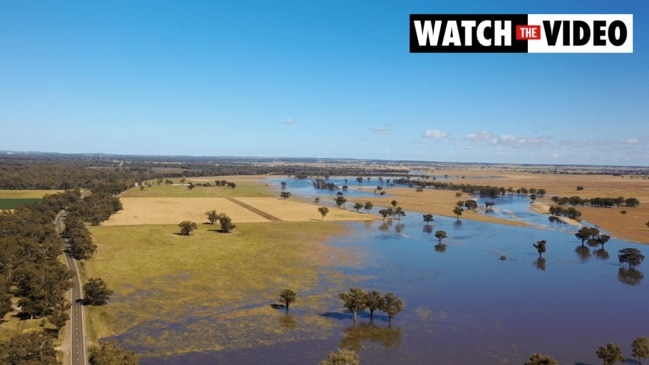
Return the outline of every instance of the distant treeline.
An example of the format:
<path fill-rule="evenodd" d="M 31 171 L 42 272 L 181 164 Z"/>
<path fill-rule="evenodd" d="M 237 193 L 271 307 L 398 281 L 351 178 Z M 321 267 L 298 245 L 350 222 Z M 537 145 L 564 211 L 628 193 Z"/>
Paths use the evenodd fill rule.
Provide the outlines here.
<path fill-rule="evenodd" d="M 621 197 L 615 198 L 603 198 L 599 197 L 591 198 L 582 198 L 578 196 L 566 197 L 559 197 L 555 196 L 550 199 L 560 206 L 565 205 L 578 206 L 584 206 L 588 205 L 592 207 L 605 207 L 609 208 L 615 206 L 619 206 L 624 205 L 628 207 L 637 207 L 640 203 L 638 199 L 632 197 L 628 198 Z"/>
<path fill-rule="evenodd" d="M 517 194 L 543 196 L 546 194 L 546 190 L 541 188 L 526 188 L 524 187 L 515 189 L 511 187 L 506 188 L 486 185 L 460 184 L 435 180 L 412 180 L 408 178 L 401 178 L 393 180 L 393 183 L 413 187 L 430 188 L 442 190 L 447 190 L 460 191 L 471 194 L 478 194 L 482 196 L 494 198 L 508 194 L 512 195 Z"/>
<path fill-rule="evenodd" d="M 122 191 L 138 182 L 163 178 L 245 175 L 264 175 L 268 174 L 287 175 L 299 178 L 339 176 L 374 176 L 404 174 L 403 170 L 386 168 L 366 168 L 343 165 L 339 166 L 263 165 L 253 163 L 235 162 L 224 163 L 217 161 L 208 163 L 202 162 L 164 162 L 140 160 L 136 161 L 111 161 L 102 159 L 90 160 L 86 159 L 72 160 L 25 159 L 10 159 L 2 158 L 0 162 L 0 189 L 15 190 L 40 189 L 47 190 L 89 189 L 95 192 L 102 191 L 115 193 Z"/>

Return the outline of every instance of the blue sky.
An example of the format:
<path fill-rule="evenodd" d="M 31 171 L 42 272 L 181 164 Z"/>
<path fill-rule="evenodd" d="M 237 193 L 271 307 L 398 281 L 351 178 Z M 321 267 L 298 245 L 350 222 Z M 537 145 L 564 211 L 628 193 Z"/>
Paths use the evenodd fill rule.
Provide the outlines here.
<path fill-rule="evenodd" d="M 649 5 L 639 0 L 584 0 L 512 1 L 506 0 L 282 1 L 38 1 L 0 0 L 0 129 L 3 135 L 0 150 L 94 153 L 288 157 L 336 157 L 405 160 L 512 163 L 649 165 Z M 634 54 L 409 54 L 409 15 L 418 13 L 629 13 L 634 15 Z"/>

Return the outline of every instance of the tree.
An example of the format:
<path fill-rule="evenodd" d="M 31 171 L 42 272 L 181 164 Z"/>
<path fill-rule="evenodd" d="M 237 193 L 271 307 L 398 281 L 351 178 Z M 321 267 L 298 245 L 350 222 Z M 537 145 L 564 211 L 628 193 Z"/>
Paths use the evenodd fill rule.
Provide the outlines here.
<path fill-rule="evenodd" d="M 280 303 L 284 304 L 287 312 L 288 312 L 290 304 L 296 301 L 296 294 L 293 290 L 289 289 L 284 289 L 280 294 L 280 300 L 279 298 Z"/>
<path fill-rule="evenodd" d="M 574 235 L 581 240 L 581 245 L 584 246 L 584 242 L 591 238 L 592 237 L 599 234 L 599 230 L 597 228 L 584 226 L 579 229 L 579 231 Z"/>
<path fill-rule="evenodd" d="M 212 210 L 205 213 L 207 217 L 210 224 L 215 224 L 218 218 L 218 214 L 216 210 Z"/>
<path fill-rule="evenodd" d="M 314 200 L 315 205 L 316 204 L 319 204 L 320 200 L 319 196 L 318 198 L 317 196 Z"/>
<path fill-rule="evenodd" d="M 221 232 L 226 233 L 230 233 L 237 226 L 233 224 L 231 218 L 222 212 L 218 217 L 221 228 Z"/>
<path fill-rule="evenodd" d="M 537 241 L 537 243 L 533 244 L 533 248 L 534 246 L 537 250 L 539 254 L 539 258 L 541 258 L 542 254 L 546 252 L 546 241 L 544 240 L 539 240 L 541 241 Z"/>
<path fill-rule="evenodd" d="M 324 220 L 324 219 L 329 212 L 329 209 L 326 207 L 318 207 L 318 210 L 322 217 L 323 222 Z"/>
<path fill-rule="evenodd" d="M 288 199 L 291 195 L 291 193 L 290 192 L 282 191 L 280 194 L 280 198 L 284 199 Z"/>
<path fill-rule="evenodd" d="M 637 207 L 640 203 L 638 199 L 634 198 L 628 198 L 624 200 L 624 204 L 627 206 L 632 207 Z"/>
<path fill-rule="evenodd" d="M 455 208 L 454 206 L 453 212 L 456 216 L 456 217 L 459 222 L 459 217 L 461 216 L 463 211 L 464 211 L 461 207 L 457 206 Z"/>
<path fill-rule="evenodd" d="M 335 201 L 337 206 L 340 208 L 345 204 L 347 200 L 344 196 L 340 195 L 336 197 Z"/>
<path fill-rule="evenodd" d="M 423 219 L 427 226 L 430 222 L 434 221 L 433 216 L 432 214 L 424 214 L 423 217 Z"/>
<path fill-rule="evenodd" d="M 439 230 L 435 232 L 435 237 L 438 238 L 439 244 L 442 244 L 442 239 L 447 238 L 447 234 L 446 232 L 442 230 Z"/>
<path fill-rule="evenodd" d="M 538 353 L 534 353 L 530 356 L 529 360 L 523 365 L 558 365 L 558 363 L 554 357 L 547 355 L 543 355 Z"/>
<path fill-rule="evenodd" d="M 384 305 L 381 310 L 387 314 L 390 322 L 392 318 L 402 311 L 404 307 L 404 303 L 402 299 L 398 298 L 395 294 L 391 293 L 386 293 L 384 297 Z"/>
<path fill-rule="evenodd" d="M 364 205 L 364 209 L 368 211 L 371 211 L 373 208 L 373 203 L 369 201 L 366 201 Z"/>
<path fill-rule="evenodd" d="M 357 212 L 361 209 L 363 208 L 363 204 L 359 202 L 355 203 L 353 207 Z"/>
<path fill-rule="evenodd" d="M 284 181 L 282 181 L 281 184 L 281 190 L 285 190 L 286 188 L 287 183 Z"/>
<path fill-rule="evenodd" d="M 636 358 L 639 364 L 641 364 L 641 360 L 645 358 L 649 358 L 649 338 L 642 336 L 644 337 L 639 337 L 634 339 L 632 343 L 632 356 Z"/>
<path fill-rule="evenodd" d="M 387 217 L 391 217 L 392 216 L 394 212 L 392 208 L 385 208 L 387 209 L 382 209 L 377 212 L 382 216 L 384 221 Z"/>
<path fill-rule="evenodd" d="M 0 345 L 0 360 L 3 361 L 2 364 L 15 365 L 55 365 L 59 364 L 56 358 L 56 351 L 53 346 L 52 338 L 44 334 L 35 332 L 21 334 L 13 337 L 6 343 Z"/>
<path fill-rule="evenodd" d="M 373 320 L 373 314 L 375 310 L 380 310 L 384 307 L 385 303 L 384 299 L 379 291 L 375 290 L 371 290 L 367 295 L 367 307 L 370 312 L 370 320 Z"/>
<path fill-rule="evenodd" d="M 601 244 L 601 248 L 603 249 L 605 244 L 606 243 L 610 240 L 610 236 L 609 236 L 605 234 L 597 234 L 588 239 L 588 244 L 591 246 L 595 247 Z"/>
<path fill-rule="evenodd" d="M 473 210 L 477 209 L 478 205 L 476 200 L 471 199 L 464 201 L 464 206 L 469 210 Z"/>
<path fill-rule="evenodd" d="M 641 251 L 635 248 L 625 248 L 621 250 L 620 249 L 618 257 L 621 264 L 626 263 L 628 264 L 629 268 L 633 268 L 640 265 L 644 261 L 644 256 Z"/>
<path fill-rule="evenodd" d="M 339 350 L 335 354 L 334 352 L 330 353 L 327 359 L 320 362 L 319 365 L 360 365 L 360 359 L 358 355 L 353 351 L 343 350 Z"/>
<path fill-rule="evenodd" d="M 181 221 L 183 222 L 179 223 L 179 227 L 181 228 L 180 234 L 183 235 L 189 235 L 191 231 L 192 231 L 198 228 L 195 222 L 187 221 Z"/>
<path fill-rule="evenodd" d="M 395 200 L 392 200 L 391 203 L 392 208 L 395 209 L 396 209 L 396 208 L 398 204 L 399 203 Z"/>
<path fill-rule="evenodd" d="M 397 217 L 397 221 L 398 220 L 402 219 L 400 218 L 406 215 L 405 211 L 400 207 L 396 207 L 394 211 L 394 215 Z"/>
<path fill-rule="evenodd" d="M 125 365 L 136 365 L 140 363 L 134 352 L 123 350 L 115 340 L 110 340 L 112 341 L 103 342 L 98 346 L 93 347 L 90 351 L 89 358 L 90 365 L 112 365 L 116 364 Z"/>
<path fill-rule="evenodd" d="M 597 356 L 603 361 L 603 365 L 613 365 L 618 362 L 624 362 L 625 360 L 622 354 L 622 352 L 619 346 L 611 344 L 612 343 L 607 343 L 605 347 L 604 346 L 600 347 L 596 352 Z"/>
<path fill-rule="evenodd" d="M 356 321 L 358 312 L 364 310 L 367 306 L 368 297 L 366 293 L 362 290 L 358 288 L 350 288 L 348 293 L 340 293 L 339 296 L 343 302 L 343 306 L 351 312 L 352 312 L 354 321 Z"/>
<path fill-rule="evenodd" d="M 91 305 L 101 305 L 106 304 L 113 292 L 101 278 L 90 278 L 87 283 L 83 285 L 83 290 L 85 294 L 84 303 Z"/>
<path fill-rule="evenodd" d="M 359 185 L 362 184 L 363 180 L 363 178 L 361 177 L 357 177 L 356 179 Z"/>

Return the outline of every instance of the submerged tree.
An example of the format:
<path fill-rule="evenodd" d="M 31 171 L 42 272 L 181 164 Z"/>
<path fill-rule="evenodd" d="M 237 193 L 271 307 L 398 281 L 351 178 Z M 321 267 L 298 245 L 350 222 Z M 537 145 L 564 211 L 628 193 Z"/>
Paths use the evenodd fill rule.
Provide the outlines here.
<path fill-rule="evenodd" d="M 634 339 L 632 343 L 632 356 L 636 358 L 639 364 L 641 364 L 641 360 L 649 357 L 649 338 L 642 336 L 644 337 L 639 337 Z"/>
<path fill-rule="evenodd" d="M 541 258 L 543 253 L 547 252 L 546 251 L 546 241 L 544 240 L 539 240 L 541 241 L 537 241 L 537 243 L 533 244 L 533 248 L 534 246 L 537 250 L 539 254 L 539 258 Z"/>
<path fill-rule="evenodd" d="M 579 229 L 579 231 L 574 235 L 581 240 L 581 245 L 584 246 L 584 243 L 592 237 L 597 235 L 599 234 L 599 230 L 597 228 L 584 226 Z"/>
<path fill-rule="evenodd" d="M 523 365 L 558 365 L 558 363 L 554 357 L 547 355 L 543 355 L 538 353 L 534 353 L 530 356 L 529 360 Z"/>
<path fill-rule="evenodd" d="M 336 205 L 340 208 L 345 204 L 347 200 L 347 199 L 343 197 L 345 196 L 339 195 L 335 200 Z"/>
<path fill-rule="evenodd" d="M 358 213 L 359 211 L 359 210 L 363 208 L 364 205 L 362 203 L 358 202 L 356 202 L 353 207 Z"/>
<path fill-rule="evenodd" d="M 441 244 L 442 244 L 442 239 L 447 238 L 447 234 L 446 232 L 442 230 L 439 230 L 435 232 L 435 237 L 438 238 L 438 243 Z"/>
<path fill-rule="evenodd" d="M 424 214 L 423 217 L 423 219 L 427 226 L 430 222 L 434 221 L 433 215 L 431 214 Z"/>
<path fill-rule="evenodd" d="M 353 351 L 343 350 L 339 350 L 335 353 L 333 352 L 329 354 L 328 358 L 320 362 L 319 365 L 360 365 L 360 359 L 358 355 Z"/>
<path fill-rule="evenodd" d="M 402 299 L 398 298 L 394 293 L 386 293 L 384 297 L 384 304 L 381 310 L 387 314 L 390 322 L 392 318 L 402 311 L 404 307 L 404 303 Z"/>
<path fill-rule="evenodd" d="M 373 290 L 368 293 L 367 294 L 367 307 L 370 312 L 370 320 L 373 320 L 373 315 L 376 310 L 381 310 L 384 306 L 384 299 L 379 291 L 375 290 Z"/>
<path fill-rule="evenodd" d="M 628 264 L 629 268 L 633 268 L 640 265 L 644 261 L 644 256 L 641 251 L 635 248 L 625 248 L 621 250 L 620 249 L 618 257 L 621 264 L 626 263 Z"/>
<path fill-rule="evenodd" d="M 350 288 L 348 293 L 340 293 L 339 296 L 343 302 L 343 306 L 351 312 L 352 312 L 354 321 L 356 321 L 358 312 L 363 310 L 367 308 L 368 296 L 364 291 L 358 288 Z"/>
<path fill-rule="evenodd" d="M 625 358 L 623 357 L 622 352 L 619 346 L 611 344 L 612 343 L 607 343 L 606 346 L 599 347 L 599 348 L 596 352 L 597 356 L 603 361 L 603 365 L 613 365 L 618 362 L 624 362 Z"/>
<path fill-rule="evenodd" d="M 280 303 L 284 304 L 287 312 L 288 312 L 290 304 L 296 301 L 296 294 L 293 290 L 289 289 L 285 289 L 280 293 L 280 297 L 279 299 Z"/>

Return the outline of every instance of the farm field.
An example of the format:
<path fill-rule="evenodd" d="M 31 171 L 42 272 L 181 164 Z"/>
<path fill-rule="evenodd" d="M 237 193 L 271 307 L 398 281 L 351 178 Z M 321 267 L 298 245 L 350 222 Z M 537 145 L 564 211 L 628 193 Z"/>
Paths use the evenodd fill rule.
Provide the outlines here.
<path fill-rule="evenodd" d="M 60 191 L 52 190 L 0 190 L 0 210 L 5 209 L 14 209 L 23 204 L 32 204 L 37 202 L 41 200 L 44 195 L 50 194 L 54 194 Z"/>

